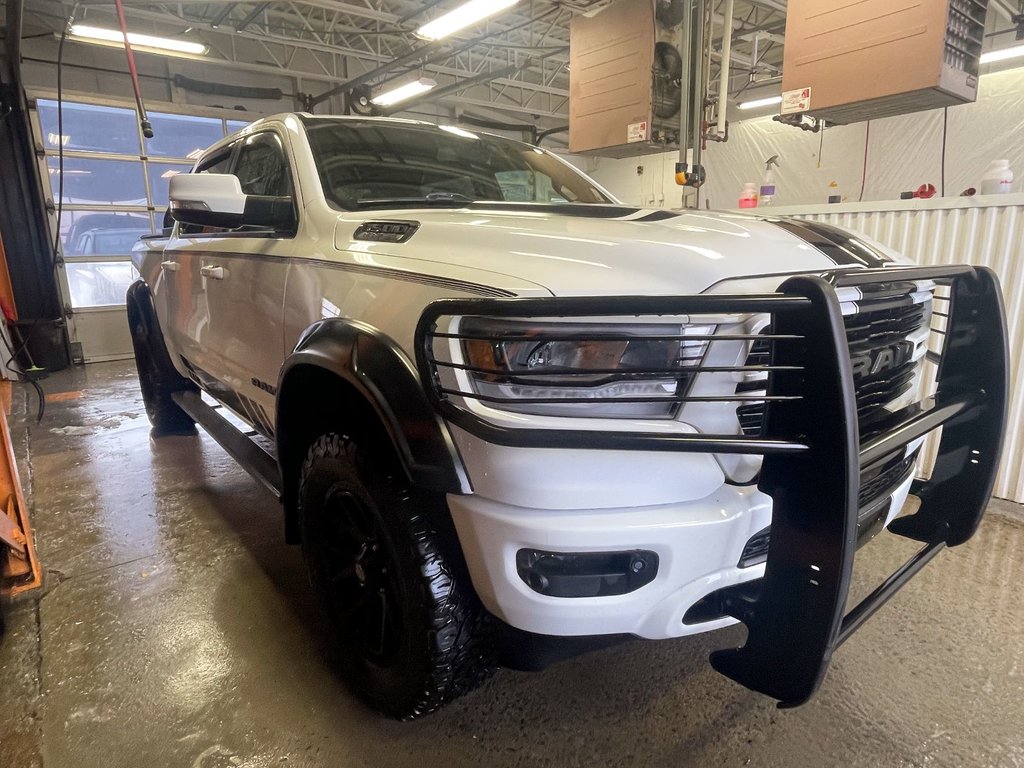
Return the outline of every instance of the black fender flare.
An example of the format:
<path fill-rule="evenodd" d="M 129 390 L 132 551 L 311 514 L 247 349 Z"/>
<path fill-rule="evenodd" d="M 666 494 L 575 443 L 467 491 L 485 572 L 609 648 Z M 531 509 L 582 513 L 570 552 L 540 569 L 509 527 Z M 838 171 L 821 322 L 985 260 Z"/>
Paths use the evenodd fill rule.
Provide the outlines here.
<path fill-rule="evenodd" d="M 155 330 L 159 331 L 159 325 L 155 322 L 156 318 L 155 309 L 151 291 L 147 283 L 143 279 L 139 278 L 130 285 L 126 292 L 126 306 L 136 305 L 144 320 L 151 328 L 155 327 Z"/>
<path fill-rule="evenodd" d="M 471 489 L 465 470 L 446 423 L 428 401 L 414 364 L 396 342 L 378 329 L 357 320 L 330 318 L 316 322 L 305 330 L 281 369 L 277 392 L 276 438 L 282 473 L 282 497 L 287 509 L 293 508 L 297 496 L 298 474 L 285 464 L 289 456 L 294 456 L 298 440 L 286 417 L 289 399 L 303 396 L 297 389 L 295 371 L 310 366 L 330 373 L 349 384 L 373 409 L 388 435 L 405 472 L 415 485 L 442 492 L 469 493 Z"/>
<path fill-rule="evenodd" d="M 164 376 L 180 385 L 175 389 L 185 389 L 198 391 L 198 387 L 179 373 L 172 363 L 164 338 L 150 287 L 143 279 L 139 278 L 130 285 L 126 293 L 126 309 L 128 314 L 130 335 L 137 358 L 139 353 L 139 345 L 143 346 L 153 362 Z M 145 335 L 140 339 L 132 326 L 132 322 L 135 312 L 139 313 L 137 317 L 144 325 Z"/>

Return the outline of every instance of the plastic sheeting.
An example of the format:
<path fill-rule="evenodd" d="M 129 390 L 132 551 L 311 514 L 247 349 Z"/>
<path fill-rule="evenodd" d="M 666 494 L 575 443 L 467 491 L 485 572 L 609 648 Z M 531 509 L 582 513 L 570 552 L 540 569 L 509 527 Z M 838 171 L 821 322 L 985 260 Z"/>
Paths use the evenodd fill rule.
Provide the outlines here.
<path fill-rule="evenodd" d="M 767 117 L 731 123 L 729 141 L 722 144 L 711 143 L 702 157 L 710 179 L 701 192 L 701 207 L 735 209 L 743 182 L 761 182 L 767 157 L 779 154 L 781 166 L 776 172 L 776 206 L 826 203 L 830 182 L 836 181 L 846 202 L 860 198 L 867 123 L 828 128 L 823 136 L 780 124 Z M 980 188 L 981 178 L 992 159 L 1007 158 L 1016 175 L 1014 190 L 1024 187 L 1024 68 L 983 75 L 977 103 L 948 108 L 945 186 L 946 196 L 955 196 L 968 187 Z M 867 167 L 863 197 L 865 201 L 898 199 L 901 191 L 913 190 L 925 182 L 942 189 L 942 109 L 871 121 Z M 625 202 L 637 205 L 680 206 L 681 195 L 672 178 L 677 153 L 622 159 L 569 158 Z"/>

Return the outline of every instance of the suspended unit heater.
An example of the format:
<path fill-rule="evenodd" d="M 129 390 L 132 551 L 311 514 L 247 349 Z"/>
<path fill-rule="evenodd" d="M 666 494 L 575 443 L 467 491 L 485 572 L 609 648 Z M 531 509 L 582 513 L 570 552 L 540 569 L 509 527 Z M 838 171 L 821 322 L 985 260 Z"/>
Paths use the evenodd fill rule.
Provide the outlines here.
<path fill-rule="evenodd" d="M 678 148 L 682 61 L 677 48 L 680 32 L 678 26 L 670 28 L 657 19 L 653 0 L 618 0 L 592 17 L 578 16 L 572 20 L 570 30 L 570 111 L 569 150 L 575 153 L 587 153 L 613 157 L 625 157 Z"/>
<path fill-rule="evenodd" d="M 826 0 L 788 0 L 783 76 L 783 114 L 804 113 L 840 125 L 975 101 L 988 0 Z"/>

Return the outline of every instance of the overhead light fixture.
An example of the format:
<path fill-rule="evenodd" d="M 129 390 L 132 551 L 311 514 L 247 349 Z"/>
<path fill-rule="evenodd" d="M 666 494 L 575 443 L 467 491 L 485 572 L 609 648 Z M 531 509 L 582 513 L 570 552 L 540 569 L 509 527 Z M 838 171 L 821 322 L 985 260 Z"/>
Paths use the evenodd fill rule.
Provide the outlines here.
<path fill-rule="evenodd" d="M 155 52 L 163 52 L 182 53 L 196 55 L 205 55 L 208 51 L 208 47 L 200 43 L 184 40 L 130 32 L 127 35 L 128 42 L 137 47 Z M 86 42 L 94 42 L 104 44 L 114 43 L 120 45 L 124 45 L 124 35 L 118 30 L 79 24 L 73 24 L 69 33 L 69 38 Z"/>
<path fill-rule="evenodd" d="M 431 90 L 438 84 L 433 80 L 428 78 L 419 78 L 418 80 L 410 81 L 379 94 L 371 100 L 373 104 L 383 107 L 391 106 Z"/>
<path fill-rule="evenodd" d="M 454 135 L 464 138 L 477 140 L 480 137 L 474 133 L 453 125 L 439 125 L 438 127 L 443 130 Z"/>
<path fill-rule="evenodd" d="M 982 64 L 997 62 L 1020 57 L 1024 57 L 1024 45 L 1014 47 L 986 52 L 981 55 L 980 60 Z"/>
<path fill-rule="evenodd" d="M 433 41 L 440 40 L 501 12 L 517 4 L 520 0 L 470 0 L 460 6 L 417 29 L 415 33 L 417 37 Z"/>
<path fill-rule="evenodd" d="M 745 110 L 754 109 L 778 104 L 782 102 L 782 96 L 773 96 L 769 97 L 743 102 L 738 105 L 738 109 Z"/>

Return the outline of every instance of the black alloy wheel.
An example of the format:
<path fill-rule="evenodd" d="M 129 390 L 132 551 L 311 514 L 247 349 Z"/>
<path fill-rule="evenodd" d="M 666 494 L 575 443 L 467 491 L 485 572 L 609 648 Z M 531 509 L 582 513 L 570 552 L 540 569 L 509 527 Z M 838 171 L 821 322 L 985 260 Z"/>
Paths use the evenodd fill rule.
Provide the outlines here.
<path fill-rule="evenodd" d="M 317 565 L 331 586 L 327 596 L 331 602 L 331 613 L 343 621 L 347 648 L 380 668 L 393 665 L 405 631 L 398 607 L 402 599 L 401 585 L 396 582 L 397 571 L 393 567 L 389 573 L 388 565 L 394 558 L 391 546 L 378 519 L 352 492 L 344 489 L 332 488 L 324 499 L 324 514 L 321 521 L 322 546 L 317 548 L 320 561 Z"/>

